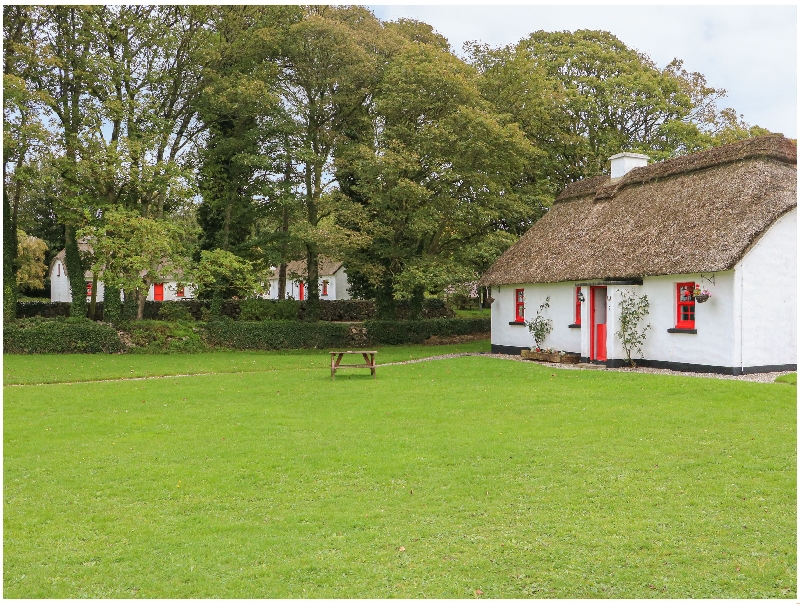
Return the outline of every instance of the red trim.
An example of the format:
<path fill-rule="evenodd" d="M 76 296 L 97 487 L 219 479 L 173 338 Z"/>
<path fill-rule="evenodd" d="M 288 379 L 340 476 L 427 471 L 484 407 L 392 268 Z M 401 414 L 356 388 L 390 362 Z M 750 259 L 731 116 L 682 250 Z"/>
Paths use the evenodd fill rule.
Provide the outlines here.
<path fill-rule="evenodd" d="M 163 301 L 163 292 L 164 288 L 163 283 L 157 283 L 159 284 L 154 284 L 154 301 Z"/>
<path fill-rule="evenodd" d="M 581 288 L 576 286 L 575 291 L 575 316 L 574 325 L 581 325 L 581 303 L 580 298 Z"/>
<path fill-rule="evenodd" d="M 86 293 L 87 297 L 91 297 L 92 293 L 92 282 L 86 282 Z"/>
<path fill-rule="evenodd" d="M 328 286 L 329 282 L 327 280 L 323 280 L 322 283 L 322 290 L 321 295 L 326 296 L 328 295 Z"/>
<path fill-rule="evenodd" d="M 300 283 L 299 281 L 299 300 L 304 300 L 305 298 L 305 283 L 301 281 Z"/>
<path fill-rule="evenodd" d="M 515 322 L 524 322 L 524 309 L 525 307 L 524 302 L 524 289 L 515 289 Z"/>
<path fill-rule="evenodd" d="M 676 322 L 675 327 L 681 329 L 695 329 L 695 302 L 693 293 L 695 288 L 695 282 L 676 283 Z"/>
<path fill-rule="evenodd" d="M 183 297 L 185 296 L 184 287 L 178 287 L 176 290 L 176 297 Z"/>
<path fill-rule="evenodd" d="M 607 287 L 590 286 L 589 290 L 590 300 L 590 360 L 596 360 L 603 361 L 607 360 L 606 343 L 607 336 L 605 323 L 601 324 L 596 324 L 596 310 L 597 300 L 602 289 L 602 304 L 606 303 Z"/>

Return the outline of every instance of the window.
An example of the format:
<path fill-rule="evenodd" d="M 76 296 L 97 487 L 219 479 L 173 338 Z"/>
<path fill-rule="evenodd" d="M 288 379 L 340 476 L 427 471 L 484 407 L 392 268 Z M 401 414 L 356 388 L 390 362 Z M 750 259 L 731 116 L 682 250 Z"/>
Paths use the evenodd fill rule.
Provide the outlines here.
<path fill-rule="evenodd" d="M 299 281 L 299 300 L 305 300 L 305 283 L 301 281 L 300 283 Z"/>
<path fill-rule="evenodd" d="M 87 297 L 91 297 L 92 293 L 92 282 L 86 282 L 86 293 Z"/>
<path fill-rule="evenodd" d="M 326 296 L 328 295 L 328 286 L 329 282 L 327 280 L 323 280 L 322 283 L 322 291 L 321 295 Z"/>
<path fill-rule="evenodd" d="M 184 287 L 177 287 L 176 292 L 176 297 L 184 297 L 185 295 L 184 291 Z"/>
<path fill-rule="evenodd" d="M 574 325 L 581 325 L 581 288 L 576 286 L 575 291 L 575 316 Z"/>
<path fill-rule="evenodd" d="M 524 289 L 515 289 L 515 322 L 524 322 L 524 309 L 525 307 L 524 302 Z"/>
<path fill-rule="evenodd" d="M 688 283 L 677 283 L 677 315 L 676 328 L 681 329 L 695 329 L 695 301 L 693 296 L 695 285 L 692 281 Z"/>
<path fill-rule="evenodd" d="M 61 276 L 61 264 L 60 262 L 56 264 L 57 268 L 57 276 Z"/>

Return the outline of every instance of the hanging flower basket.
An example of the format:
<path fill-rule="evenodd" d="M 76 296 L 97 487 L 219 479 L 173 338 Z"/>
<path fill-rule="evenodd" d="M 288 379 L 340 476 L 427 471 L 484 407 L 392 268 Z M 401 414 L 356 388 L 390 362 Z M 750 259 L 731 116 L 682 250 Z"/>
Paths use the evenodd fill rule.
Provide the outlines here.
<path fill-rule="evenodd" d="M 710 294 L 700 294 L 694 296 L 695 302 L 699 303 L 703 303 L 709 300 L 710 296 Z"/>
<path fill-rule="evenodd" d="M 699 285 L 695 285 L 695 289 L 692 293 L 692 296 L 695 302 L 700 303 L 704 303 L 710 298 L 711 294 L 707 289 L 701 289 Z"/>

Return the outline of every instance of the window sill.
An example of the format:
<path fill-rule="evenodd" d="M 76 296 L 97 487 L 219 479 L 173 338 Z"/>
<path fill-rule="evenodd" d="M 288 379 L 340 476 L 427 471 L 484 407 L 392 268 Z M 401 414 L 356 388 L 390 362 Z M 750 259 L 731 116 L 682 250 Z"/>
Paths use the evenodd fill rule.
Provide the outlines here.
<path fill-rule="evenodd" d="M 524 322 L 517 321 L 516 321 L 509 322 L 509 325 L 516 325 L 523 326 L 527 324 L 523 321 Z"/>
<path fill-rule="evenodd" d="M 697 333 L 697 329 L 681 328 L 670 328 L 666 331 L 669 333 L 680 333 L 695 334 Z"/>
<path fill-rule="evenodd" d="M 570 324 L 569 323 L 568 328 L 581 328 L 581 324 Z"/>

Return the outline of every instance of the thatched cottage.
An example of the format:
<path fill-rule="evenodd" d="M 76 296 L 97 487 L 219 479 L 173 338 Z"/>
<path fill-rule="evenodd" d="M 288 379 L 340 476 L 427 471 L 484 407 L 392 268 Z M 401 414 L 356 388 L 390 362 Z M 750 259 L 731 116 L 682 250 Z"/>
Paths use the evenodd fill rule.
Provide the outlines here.
<path fill-rule="evenodd" d="M 327 300 L 346 300 L 351 298 L 349 290 L 349 283 L 343 263 L 321 255 L 318 266 L 319 276 L 318 282 L 320 299 Z M 307 260 L 302 260 L 288 262 L 287 267 L 286 296 L 296 300 L 307 300 Z M 269 281 L 269 290 L 266 297 L 272 299 L 277 299 L 279 290 L 279 276 L 277 268 L 273 268 Z"/>
<path fill-rule="evenodd" d="M 51 287 L 51 302 L 72 302 L 71 288 L 67 274 L 65 259 L 66 252 L 64 248 L 51 260 L 49 272 Z M 188 299 L 194 297 L 194 289 L 192 285 L 179 286 L 178 282 L 174 280 L 165 280 L 164 282 L 152 284 L 149 288 L 147 301 L 162 301 Z M 89 269 L 84 272 L 87 299 L 91 297 L 92 290 L 93 274 Z M 97 285 L 97 294 L 96 298 L 98 302 L 104 300 L 105 289 L 103 281 L 99 281 Z M 77 245 L 82 253 L 91 252 L 91 246 L 82 241 Z"/>
<path fill-rule="evenodd" d="M 555 200 L 551 210 L 497 260 L 480 281 L 492 289 L 492 351 L 517 354 L 534 343 L 526 325 L 539 312 L 554 325 L 543 346 L 581 354 L 582 360 L 620 366 L 625 357 L 619 338 L 620 302 L 625 291 L 649 298 L 649 313 L 644 322 L 651 325 L 642 348 L 641 366 L 735 374 L 796 369 L 797 281 L 796 143 L 777 134 L 744 141 L 647 166 L 647 156 L 626 153 L 611 157 L 611 176 L 600 176 L 570 184 Z M 710 298 L 695 295 L 696 288 L 710 293 Z M 549 308 L 538 310 L 549 295 Z"/>

